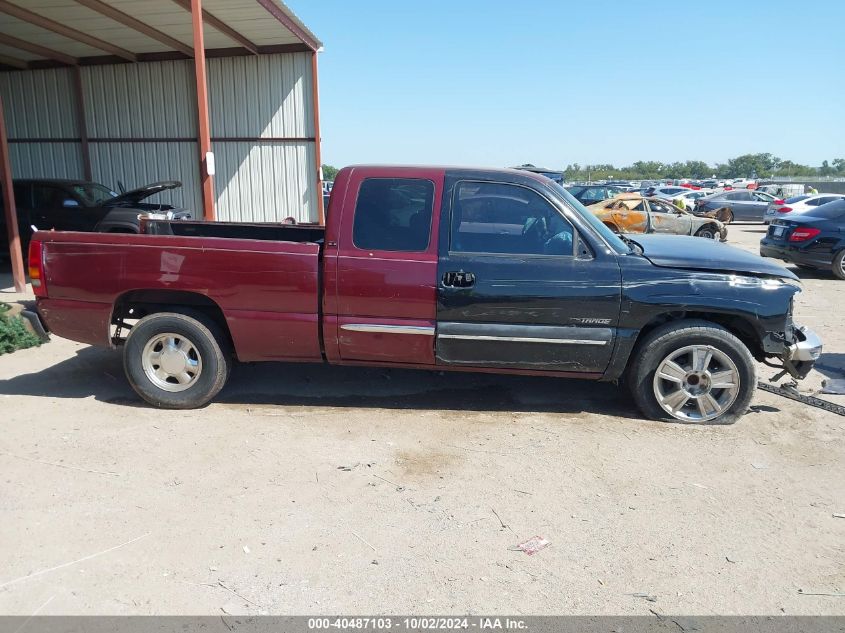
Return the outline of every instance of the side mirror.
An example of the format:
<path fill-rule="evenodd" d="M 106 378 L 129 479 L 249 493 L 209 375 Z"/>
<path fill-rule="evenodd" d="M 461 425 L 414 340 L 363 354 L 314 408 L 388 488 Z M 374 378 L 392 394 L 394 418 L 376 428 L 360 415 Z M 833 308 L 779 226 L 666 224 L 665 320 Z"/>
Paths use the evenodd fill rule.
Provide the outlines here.
<path fill-rule="evenodd" d="M 80 206 L 80 205 L 77 200 L 71 199 L 65 199 L 61 205 L 65 208 L 76 208 Z"/>

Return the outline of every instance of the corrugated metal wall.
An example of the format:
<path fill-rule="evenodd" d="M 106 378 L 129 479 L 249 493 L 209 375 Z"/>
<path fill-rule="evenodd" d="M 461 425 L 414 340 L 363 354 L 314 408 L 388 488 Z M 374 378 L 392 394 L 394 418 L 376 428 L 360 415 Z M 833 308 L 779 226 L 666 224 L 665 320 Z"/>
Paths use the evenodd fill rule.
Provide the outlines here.
<path fill-rule="evenodd" d="M 33 177 L 80 178 L 84 176 L 80 144 L 66 141 L 79 136 L 76 121 L 77 114 L 71 69 L 55 69 L 0 73 L 0 94 L 3 100 L 7 132 L 10 139 L 39 139 L 40 142 L 11 142 L 9 146 L 12 165 L 13 177 L 22 178 Z"/>
<path fill-rule="evenodd" d="M 91 145 L 91 158 L 93 178 L 117 191 L 119 181 L 128 190 L 158 181 L 177 180 L 184 184 L 181 188 L 167 191 L 148 199 L 150 201 L 166 203 L 194 210 L 196 218 L 202 216 L 202 205 L 196 143 L 184 142 L 139 142 L 135 143 L 95 143 Z"/>
<path fill-rule="evenodd" d="M 316 222 L 317 218 L 314 196 L 316 167 L 313 143 L 271 143 L 227 142 L 216 144 L 218 216 L 221 220 L 251 222 L 263 221 L 276 222 L 292 216 L 301 222 Z"/>
<path fill-rule="evenodd" d="M 84 170 L 81 153 L 80 143 L 45 143 L 10 143 L 9 147 L 13 178 L 57 178 L 80 179 L 84 178 Z"/>
<path fill-rule="evenodd" d="M 212 137 L 261 138 L 258 142 L 214 140 L 213 145 L 217 165 L 216 186 L 219 219 L 233 221 L 279 221 L 289 216 L 305 222 L 317 222 L 316 149 L 314 139 L 313 98 L 310 53 L 211 59 L 208 63 L 209 95 Z M 298 139 L 281 142 L 279 138 Z"/>
<path fill-rule="evenodd" d="M 192 209 L 199 218 L 202 214 L 201 190 L 199 180 L 195 88 L 192 61 L 186 60 L 150 63 L 84 67 L 82 73 L 88 135 L 93 141 L 90 146 L 93 179 L 116 189 L 119 181 L 128 190 L 161 180 L 177 180 L 183 183 L 182 188 L 167 191 L 149 200 Z"/>
<path fill-rule="evenodd" d="M 317 195 L 311 66 L 309 53 L 282 54 L 212 59 L 208 60 L 212 145 L 216 158 L 217 218 L 223 221 L 278 221 L 292 215 L 299 221 L 317 221 Z M 120 181 L 128 190 L 158 180 L 180 180 L 184 187 L 158 195 L 154 200 L 190 208 L 201 216 L 201 195 L 198 160 L 195 85 L 192 60 L 81 67 L 81 76 L 93 179 L 115 189 Z M 0 92 L 3 96 L 10 139 L 37 139 L 41 142 L 10 143 L 15 176 L 84 178 L 80 144 L 66 141 L 78 137 L 72 70 L 63 69 L 0 73 Z M 53 138 L 66 140 L 60 144 L 46 141 Z"/>
<path fill-rule="evenodd" d="M 196 139 L 197 132 L 196 115 L 195 84 L 192 60 L 149 63 L 83 67 L 82 73 L 88 134 L 90 138 L 179 138 Z"/>

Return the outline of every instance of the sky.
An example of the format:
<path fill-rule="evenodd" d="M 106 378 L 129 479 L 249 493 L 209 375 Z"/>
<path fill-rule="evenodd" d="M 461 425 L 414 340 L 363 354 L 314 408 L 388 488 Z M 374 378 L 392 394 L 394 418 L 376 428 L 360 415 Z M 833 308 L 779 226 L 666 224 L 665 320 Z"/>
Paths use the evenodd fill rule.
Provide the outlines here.
<path fill-rule="evenodd" d="M 636 160 L 723 162 L 742 153 L 770 152 L 781 158 L 812 165 L 845 155 L 845 2 L 834 0 L 653 1 L 457 0 L 285 0 L 288 5 L 326 45 L 319 61 L 322 162 L 339 167 L 357 163 L 441 164 L 513 167 L 526 162 L 558 169 L 571 163 L 627 165 Z"/>

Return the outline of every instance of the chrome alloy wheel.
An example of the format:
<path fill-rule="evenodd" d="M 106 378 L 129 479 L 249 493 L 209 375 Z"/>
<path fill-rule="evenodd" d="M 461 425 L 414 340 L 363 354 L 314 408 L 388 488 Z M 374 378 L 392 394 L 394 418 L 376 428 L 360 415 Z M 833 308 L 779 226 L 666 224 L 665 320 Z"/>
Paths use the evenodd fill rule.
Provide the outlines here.
<path fill-rule="evenodd" d="M 169 333 L 162 333 L 151 338 L 145 346 L 142 352 L 142 366 L 146 375 L 155 386 L 165 391 L 172 392 L 178 392 L 186 390 L 196 383 L 202 371 L 202 360 L 197 348 L 190 340 L 179 334 Z"/>
<path fill-rule="evenodd" d="M 736 399 L 739 393 L 741 379 L 735 363 L 724 353 L 710 345 L 690 345 L 677 350 L 668 355 L 658 366 L 653 379 L 653 387 L 658 403 L 665 412 L 678 420 L 696 422 L 705 422 L 716 418 L 729 409 Z"/>

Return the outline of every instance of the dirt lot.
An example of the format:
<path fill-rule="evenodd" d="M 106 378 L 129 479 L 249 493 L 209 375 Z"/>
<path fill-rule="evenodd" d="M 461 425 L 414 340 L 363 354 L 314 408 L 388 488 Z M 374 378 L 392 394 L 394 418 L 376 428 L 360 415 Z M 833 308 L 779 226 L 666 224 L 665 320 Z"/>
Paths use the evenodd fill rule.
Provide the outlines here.
<path fill-rule="evenodd" d="M 644 421 L 614 386 L 545 379 L 283 365 L 241 366 L 217 402 L 202 411 L 168 412 L 142 407 L 123 379 L 120 355 L 56 339 L 47 346 L 0 357 L 0 400 L 3 412 L 0 445 L 0 613 L 45 614 L 399 613 L 646 614 L 650 611 L 690 614 L 844 614 L 845 608 L 845 520 L 832 515 L 845 512 L 845 418 L 759 391 L 752 412 L 733 427 L 698 427 Z M 827 346 L 819 370 L 841 378 L 845 369 L 844 282 L 803 272 L 805 291 L 797 302 L 797 319 L 821 333 Z M 755 251 L 762 227 L 733 227 L 730 241 Z M 512 549 L 536 534 L 553 543 L 532 557 Z M 815 372 L 805 384 L 818 388 L 824 374 Z"/>

